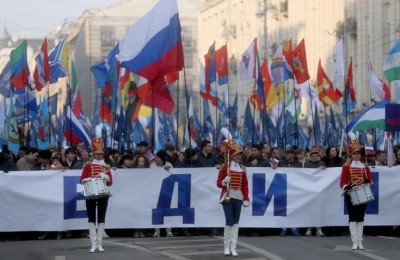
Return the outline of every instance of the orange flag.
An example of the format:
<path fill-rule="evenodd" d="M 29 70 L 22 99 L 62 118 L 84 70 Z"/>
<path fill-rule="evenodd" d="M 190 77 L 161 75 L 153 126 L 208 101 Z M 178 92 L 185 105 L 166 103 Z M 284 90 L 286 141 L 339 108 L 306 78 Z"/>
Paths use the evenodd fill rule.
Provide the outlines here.
<path fill-rule="evenodd" d="M 321 60 L 319 60 L 317 76 L 317 86 L 319 98 L 322 103 L 326 107 L 330 105 L 338 100 L 342 97 L 342 93 L 338 89 L 334 90 L 333 84 L 329 78 L 328 78 L 321 65 Z"/>
<path fill-rule="evenodd" d="M 293 66 L 293 73 L 295 77 L 298 84 L 301 84 L 307 81 L 310 77 L 308 71 L 307 63 L 305 45 L 304 40 L 303 38 L 294 50 L 292 50 Z"/>

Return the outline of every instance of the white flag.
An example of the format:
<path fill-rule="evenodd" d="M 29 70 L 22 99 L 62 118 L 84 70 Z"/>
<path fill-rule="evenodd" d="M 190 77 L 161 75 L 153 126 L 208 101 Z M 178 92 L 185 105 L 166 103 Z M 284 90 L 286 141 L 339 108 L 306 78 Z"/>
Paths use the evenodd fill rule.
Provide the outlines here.
<path fill-rule="evenodd" d="M 241 55 L 239 63 L 239 67 L 240 81 L 250 79 L 252 78 L 255 79 L 256 65 L 257 42 L 257 38 L 252 41 L 250 45 L 242 55 Z"/>
<path fill-rule="evenodd" d="M 344 79 L 345 74 L 344 65 L 344 47 L 343 38 L 341 38 L 336 44 L 333 50 L 334 69 L 333 74 L 332 81 L 334 88 L 335 91 L 337 87 L 340 81 L 340 80 Z"/>

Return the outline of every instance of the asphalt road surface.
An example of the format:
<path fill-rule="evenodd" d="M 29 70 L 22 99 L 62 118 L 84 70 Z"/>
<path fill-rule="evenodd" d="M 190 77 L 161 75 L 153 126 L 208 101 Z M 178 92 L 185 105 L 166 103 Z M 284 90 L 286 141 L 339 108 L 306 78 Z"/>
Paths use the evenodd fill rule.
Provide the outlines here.
<path fill-rule="evenodd" d="M 55 240 L 33 240 L 0 242 L 0 260 L 71 260 L 80 259 L 113 260 L 126 259 L 163 260 L 170 259 L 179 260 L 232 259 L 223 255 L 223 241 L 221 236 L 194 236 L 192 237 L 154 238 L 112 237 L 104 240 L 103 245 L 105 252 L 88 253 L 90 242 L 88 238 L 78 238 Z M 364 246 L 367 250 L 350 250 L 351 242 L 349 237 L 344 236 L 322 237 L 294 237 L 266 236 L 244 237 L 240 236 L 237 249 L 239 255 L 236 259 L 259 260 L 263 259 L 278 260 L 285 259 L 306 260 L 323 260 L 344 259 L 349 260 L 372 259 L 378 260 L 393 259 L 400 259 L 400 241 L 399 237 L 369 236 L 364 238 Z"/>

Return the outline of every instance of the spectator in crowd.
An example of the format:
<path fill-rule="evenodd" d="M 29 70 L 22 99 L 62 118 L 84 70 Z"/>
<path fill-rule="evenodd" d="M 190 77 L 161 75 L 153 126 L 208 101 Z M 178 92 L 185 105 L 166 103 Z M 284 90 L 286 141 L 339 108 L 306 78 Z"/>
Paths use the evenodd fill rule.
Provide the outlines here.
<path fill-rule="evenodd" d="M 377 150 L 375 156 L 375 160 L 374 160 L 368 165 L 373 166 L 387 166 L 387 153 L 385 151 L 381 150 Z"/>
<path fill-rule="evenodd" d="M 178 164 L 177 164 L 175 168 L 196 168 L 203 167 L 203 164 L 198 160 L 199 156 L 198 157 L 199 150 L 195 148 L 187 148 L 185 151 L 185 157 L 184 161 Z"/>
<path fill-rule="evenodd" d="M 160 150 L 156 153 L 154 162 L 150 165 L 150 168 L 162 168 L 166 170 L 173 168 L 172 164 L 166 161 L 166 153 L 164 150 Z M 172 228 L 166 228 L 166 236 L 169 237 L 173 237 Z M 160 237 L 160 228 L 156 228 L 154 233 L 153 236 L 157 238 Z"/>
<path fill-rule="evenodd" d="M 351 140 L 348 145 L 349 152 L 351 159 L 346 162 L 343 166 L 340 181 L 340 186 L 345 192 L 345 199 L 349 215 L 349 226 L 351 237 L 353 243 L 352 250 L 360 249 L 365 250 L 362 243 L 363 237 L 364 219 L 368 202 L 358 205 L 353 205 L 349 193 L 353 188 L 364 184 L 368 184 L 373 185 L 372 176 L 371 172 L 368 166 L 360 161 L 361 155 L 361 144 L 356 140 Z"/>
<path fill-rule="evenodd" d="M 330 168 L 331 167 L 341 167 L 343 163 L 342 164 L 343 159 L 339 157 L 339 154 L 337 148 L 333 146 L 331 146 L 327 148 L 325 154 L 328 156 L 326 156 L 322 159 L 322 156 L 321 158 L 324 162 L 326 166 L 326 167 Z"/>
<path fill-rule="evenodd" d="M 394 149 L 394 158 L 395 156 L 394 161 L 394 166 L 396 166 L 400 165 L 400 149 L 396 149 L 396 146 Z"/>
<path fill-rule="evenodd" d="M 256 144 L 253 144 L 251 148 L 252 153 L 250 157 L 249 156 L 245 162 L 245 165 L 248 167 L 268 167 L 270 166 L 268 162 L 269 161 L 266 161 L 261 153 L 261 146 Z"/>
<path fill-rule="evenodd" d="M 85 147 L 86 147 L 86 145 L 84 141 L 81 140 L 77 142 L 76 147 L 77 154 L 76 155 L 77 159 L 80 160 L 81 154 L 81 149 Z"/>
<path fill-rule="evenodd" d="M 130 168 L 134 168 L 134 156 L 130 154 L 125 154 L 127 155 L 123 155 L 119 161 L 117 168 L 126 169 Z"/>
<path fill-rule="evenodd" d="M 305 150 L 301 148 L 297 148 L 295 151 L 295 156 L 297 160 L 301 165 L 302 168 L 305 168 L 305 166 L 304 166 L 307 161 L 306 156 L 306 152 Z"/>
<path fill-rule="evenodd" d="M 264 159 L 264 160 L 268 162 L 269 160 L 270 155 L 271 151 L 271 149 L 268 143 L 262 143 L 262 146 L 261 153 Z"/>
<path fill-rule="evenodd" d="M 297 160 L 295 156 L 295 149 L 291 147 L 285 151 L 284 158 L 284 159 L 279 161 L 279 167 L 286 167 L 297 168 L 301 168 L 302 164 L 298 161 Z"/>
<path fill-rule="evenodd" d="M 84 147 L 80 148 L 80 159 L 76 161 L 73 165 L 71 169 L 83 169 L 86 163 L 90 161 L 90 154 L 88 149 L 85 145 Z"/>
<path fill-rule="evenodd" d="M 132 168 L 149 168 L 150 166 L 150 164 L 146 156 L 142 155 L 143 154 L 139 154 L 134 157 L 133 164 Z"/>
<path fill-rule="evenodd" d="M 133 164 L 132 168 L 149 168 L 150 166 L 150 164 L 146 156 L 141 154 L 137 154 L 134 158 L 133 160 Z M 134 230 L 133 235 L 134 238 L 144 238 L 145 236 L 145 229 L 136 229 L 138 230 Z M 122 158 L 121 159 L 122 161 Z"/>
<path fill-rule="evenodd" d="M 21 171 L 33 171 L 35 168 L 37 163 L 37 159 L 39 154 L 39 150 L 36 148 L 29 148 L 27 154 L 25 154 L 25 156 L 18 160 L 16 165 L 18 170 Z"/>
<path fill-rule="evenodd" d="M 92 253 L 98 250 L 100 252 L 104 252 L 102 245 L 103 238 L 104 234 L 105 218 L 108 204 L 109 197 L 108 194 L 104 196 L 96 199 L 86 199 L 86 206 L 88 215 L 89 229 L 89 234 L 91 242 L 91 248 L 89 252 Z M 107 186 L 112 186 L 112 177 L 111 170 L 104 160 L 104 142 L 102 138 L 94 138 L 92 141 L 92 148 L 94 157 L 93 161 L 85 165 L 80 180 L 81 184 L 86 179 L 95 177 L 104 179 Z M 96 217 L 97 216 L 98 229 L 96 232 Z"/>
<path fill-rule="evenodd" d="M 271 166 L 273 169 L 277 168 L 281 159 L 281 150 L 277 147 L 272 147 L 271 149 L 270 158 L 269 162 Z"/>
<path fill-rule="evenodd" d="M 15 164 L 19 159 L 23 158 L 27 153 L 29 149 L 28 147 L 24 146 L 20 146 L 20 148 L 19 148 L 17 156 L 14 159 Z"/>
<path fill-rule="evenodd" d="M 1 148 L 0 151 L 0 171 L 7 172 L 12 171 L 16 171 L 18 170 L 17 167 L 11 157 L 5 152 L 1 151 Z"/>
<path fill-rule="evenodd" d="M 319 153 L 319 148 L 317 147 L 315 147 L 310 150 L 309 157 L 310 157 L 308 161 L 305 163 L 304 168 L 311 168 L 326 169 L 325 163 L 324 162 L 320 160 Z M 315 227 L 316 231 L 316 236 L 323 237 L 321 236 L 325 236 L 321 228 L 322 227 Z M 311 236 L 312 234 L 312 227 L 308 228 L 305 235 L 307 236 Z"/>
<path fill-rule="evenodd" d="M 199 157 L 198 159 L 204 167 L 215 167 L 216 163 L 216 157 L 212 152 L 213 147 L 212 146 L 211 142 L 208 140 L 203 140 L 201 143 L 201 152 L 199 153 Z"/>
<path fill-rule="evenodd" d="M 110 156 L 111 165 L 117 166 L 117 168 L 120 163 L 119 161 L 121 158 L 121 157 L 117 149 L 110 149 L 110 153 L 109 158 Z"/>
<path fill-rule="evenodd" d="M 279 167 L 280 167 L 301 168 L 302 164 L 298 161 L 297 161 L 294 155 L 294 148 L 291 147 L 285 151 L 284 159 L 279 161 Z M 291 228 L 292 234 L 294 236 L 300 236 L 300 234 L 298 230 L 298 228 Z M 286 236 L 287 234 L 287 228 L 282 228 L 281 231 L 280 236 Z"/>
<path fill-rule="evenodd" d="M 68 169 L 72 169 L 75 163 L 77 162 L 75 149 L 72 147 L 68 147 L 70 148 L 65 149 L 64 156 L 65 154 L 65 161 L 63 162 L 63 166 L 68 167 Z"/>
<path fill-rule="evenodd" d="M 147 148 L 149 145 L 146 141 L 142 141 L 138 143 L 138 153 L 145 155 L 147 154 Z"/>
<path fill-rule="evenodd" d="M 50 162 L 50 169 L 55 170 L 59 170 L 64 171 L 68 169 L 68 167 L 62 165 L 62 157 L 60 153 L 56 153 L 52 155 Z"/>
<path fill-rule="evenodd" d="M 169 143 L 168 143 L 164 145 L 164 149 L 166 153 L 166 161 L 170 163 L 174 166 L 179 163 L 179 161 L 178 154 L 174 145 Z"/>
<path fill-rule="evenodd" d="M 325 160 L 327 155 L 326 148 L 327 147 L 322 146 L 318 146 L 319 148 L 319 155 L 321 160 L 323 161 Z"/>
<path fill-rule="evenodd" d="M 162 168 L 166 170 L 173 168 L 172 164 L 166 161 L 166 153 L 164 150 L 160 150 L 156 153 L 155 157 L 154 162 L 150 164 L 150 168 Z"/>
<path fill-rule="evenodd" d="M 38 156 L 38 160 L 37 158 L 38 163 L 35 167 L 35 170 L 46 170 L 50 169 L 50 163 L 51 155 L 52 155 L 50 151 L 46 149 L 47 150 L 40 150 Z"/>
<path fill-rule="evenodd" d="M 219 169 L 224 165 L 226 158 L 226 149 L 224 143 L 225 142 L 221 142 L 219 146 L 218 153 L 216 160 L 216 165 L 215 165 L 217 169 Z"/>
<path fill-rule="evenodd" d="M 176 164 L 182 163 L 185 159 L 185 153 L 183 152 L 179 152 L 178 157 L 178 163 Z"/>

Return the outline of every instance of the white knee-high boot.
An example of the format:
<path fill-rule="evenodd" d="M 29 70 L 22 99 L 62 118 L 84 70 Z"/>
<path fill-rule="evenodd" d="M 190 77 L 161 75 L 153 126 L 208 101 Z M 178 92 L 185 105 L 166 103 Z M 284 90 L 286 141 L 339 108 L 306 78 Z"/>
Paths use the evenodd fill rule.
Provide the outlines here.
<path fill-rule="evenodd" d="M 239 228 L 238 224 L 234 224 L 232 227 L 231 233 L 231 237 L 230 250 L 232 256 L 238 256 L 237 252 L 236 251 L 236 247 L 238 236 Z"/>
<path fill-rule="evenodd" d="M 97 249 L 98 248 L 97 239 L 96 227 L 95 223 L 89 222 L 89 235 L 91 243 L 91 248 L 89 252 L 92 253 L 94 253 Z"/>
<path fill-rule="evenodd" d="M 358 244 L 358 248 L 362 250 L 366 249 L 363 246 L 362 242 L 363 238 L 363 234 L 364 222 L 358 222 L 357 225 L 357 232 Z"/>
<path fill-rule="evenodd" d="M 98 248 L 99 252 L 104 252 L 104 250 L 102 246 L 102 243 L 104 235 L 104 231 L 105 223 L 99 223 L 98 226 L 97 236 L 98 242 Z"/>
<path fill-rule="evenodd" d="M 357 222 L 350 222 L 349 225 L 350 233 L 352 242 L 353 242 L 352 250 L 356 250 L 358 245 L 358 239 L 357 226 Z"/>
<path fill-rule="evenodd" d="M 230 255 L 230 250 L 231 236 L 232 226 L 228 226 L 226 225 L 224 229 L 224 255 Z"/>

